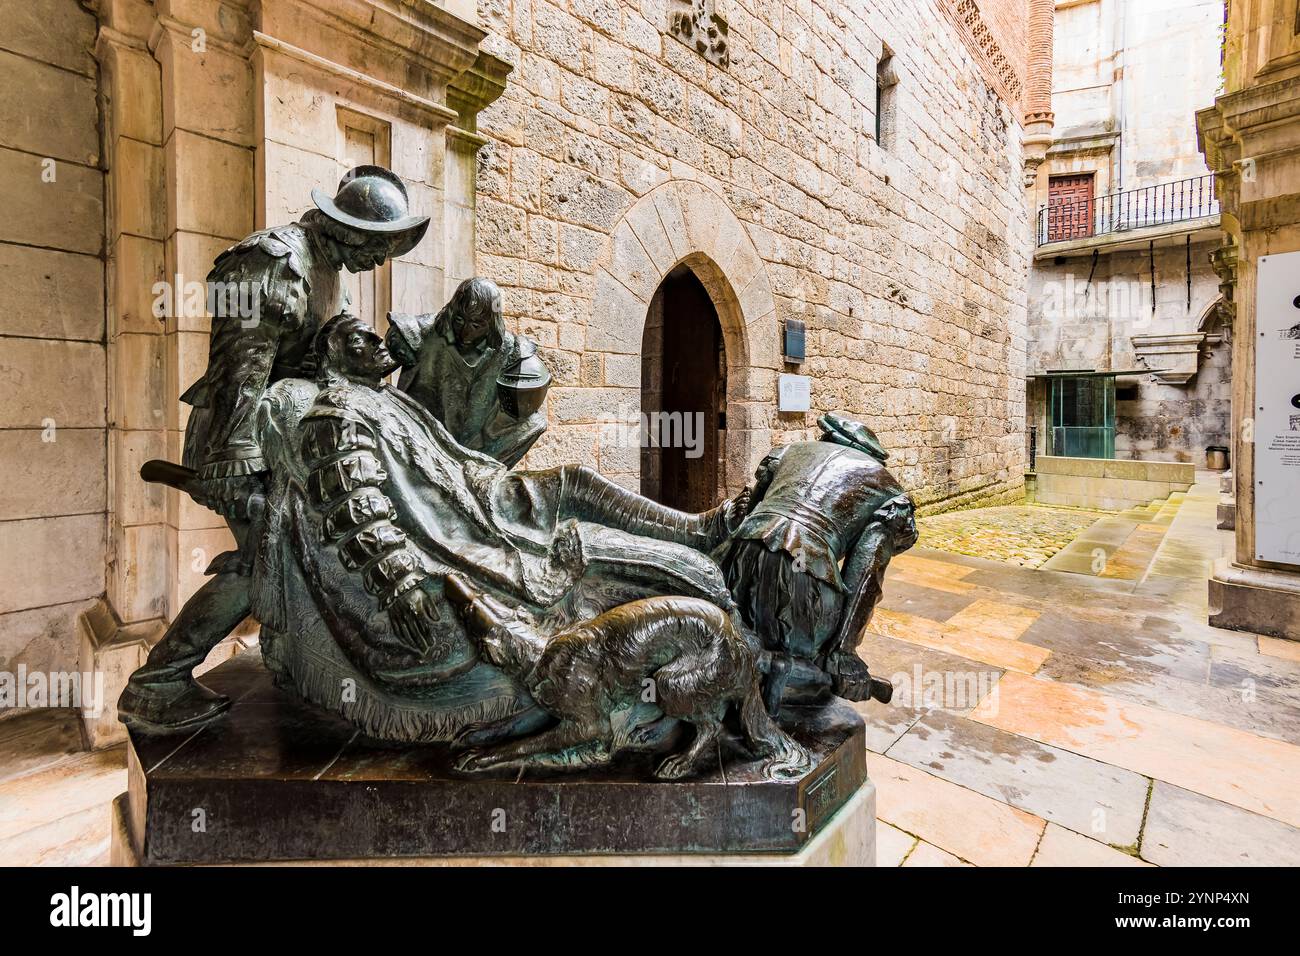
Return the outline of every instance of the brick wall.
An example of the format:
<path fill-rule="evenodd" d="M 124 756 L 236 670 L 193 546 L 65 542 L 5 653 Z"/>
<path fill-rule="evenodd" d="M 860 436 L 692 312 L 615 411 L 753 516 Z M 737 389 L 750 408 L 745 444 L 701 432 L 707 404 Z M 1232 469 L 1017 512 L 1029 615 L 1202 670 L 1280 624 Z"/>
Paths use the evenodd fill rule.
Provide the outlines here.
<path fill-rule="evenodd" d="M 978 65 L 986 81 L 1014 106 L 1022 106 L 1026 98 L 1026 85 L 1028 78 L 1028 55 L 1030 39 L 1028 32 L 1029 0 L 941 0 L 940 5 Z"/>

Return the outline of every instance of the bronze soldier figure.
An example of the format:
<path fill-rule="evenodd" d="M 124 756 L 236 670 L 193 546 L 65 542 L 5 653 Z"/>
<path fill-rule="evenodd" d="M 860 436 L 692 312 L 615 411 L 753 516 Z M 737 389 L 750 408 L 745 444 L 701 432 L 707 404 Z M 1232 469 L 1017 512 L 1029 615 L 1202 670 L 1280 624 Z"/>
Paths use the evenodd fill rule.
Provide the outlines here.
<path fill-rule="evenodd" d="M 804 697 L 830 692 L 855 702 L 871 697 L 887 702 L 892 691 L 888 682 L 872 677 L 855 650 L 882 592 L 884 573 L 892 556 L 912 546 L 916 539 L 912 502 L 883 464 L 887 454 L 867 426 L 829 414 L 818 421 L 823 433 L 821 441 L 797 442 L 774 449 L 757 468 L 747 516 L 717 556 L 745 622 L 754 629 L 772 658 L 763 696 L 769 713 L 776 714 L 788 683 Z"/>
<path fill-rule="evenodd" d="M 226 517 L 239 549 L 218 556 L 207 569 L 211 579 L 190 598 L 141 668 L 133 674 L 117 705 L 123 719 L 167 728 L 200 724 L 228 707 L 229 701 L 193 680 L 192 669 L 250 613 L 249 583 L 267 465 L 255 434 L 256 410 L 270 384 L 289 377 L 313 377 L 313 342 L 318 328 L 344 306 L 340 271 L 364 272 L 412 249 L 426 233 L 428 217 L 410 215 L 406 188 L 398 176 L 379 166 L 359 166 L 344 176 L 334 197 L 313 189 L 314 206 L 297 222 L 256 232 L 219 255 L 208 277 L 209 305 L 213 318 L 207 371 L 181 398 L 193 407 L 186 430 L 183 464 L 197 471 L 193 496 Z"/>
<path fill-rule="evenodd" d="M 500 289 L 490 279 L 475 277 L 461 283 L 446 306 L 436 315 L 391 314 L 387 348 L 404 368 L 398 386 L 427 408 L 463 446 L 486 454 L 513 468 L 546 429 L 546 418 L 541 406 L 551 379 L 531 340 L 505 329 Z"/>

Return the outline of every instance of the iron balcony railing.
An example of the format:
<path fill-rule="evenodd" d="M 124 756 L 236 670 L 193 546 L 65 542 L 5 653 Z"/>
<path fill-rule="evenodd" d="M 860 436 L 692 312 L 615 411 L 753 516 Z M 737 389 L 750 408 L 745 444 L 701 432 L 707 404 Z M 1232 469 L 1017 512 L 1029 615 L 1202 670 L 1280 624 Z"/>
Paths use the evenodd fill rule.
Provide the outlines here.
<path fill-rule="evenodd" d="M 1217 215 L 1221 209 L 1216 195 L 1213 173 L 1202 176 L 1094 197 L 1090 199 L 1051 203 L 1039 209 L 1037 221 L 1037 246 L 1186 221 Z"/>

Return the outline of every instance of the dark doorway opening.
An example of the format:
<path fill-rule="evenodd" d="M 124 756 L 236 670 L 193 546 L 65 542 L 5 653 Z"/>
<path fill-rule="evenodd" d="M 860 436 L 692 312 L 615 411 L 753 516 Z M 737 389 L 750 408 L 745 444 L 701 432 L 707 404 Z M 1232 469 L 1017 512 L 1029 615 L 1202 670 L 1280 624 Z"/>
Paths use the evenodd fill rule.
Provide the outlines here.
<path fill-rule="evenodd" d="M 650 304 L 642 344 L 642 407 L 641 494 L 671 507 L 690 512 L 706 511 L 724 497 L 722 455 L 725 448 L 726 359 L 722 333 L 715 305 L 700 280 L 688 266 L 678 266 L 665 277 Z"/>

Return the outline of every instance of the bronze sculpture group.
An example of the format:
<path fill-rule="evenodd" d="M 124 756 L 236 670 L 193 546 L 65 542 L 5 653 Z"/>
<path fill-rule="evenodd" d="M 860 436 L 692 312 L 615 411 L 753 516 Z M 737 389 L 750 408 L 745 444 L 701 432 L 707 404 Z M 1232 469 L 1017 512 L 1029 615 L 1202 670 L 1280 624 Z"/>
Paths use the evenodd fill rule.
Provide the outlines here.
<path fill-rule="evenodd" d="M 911 501 L 884 467 L 885 453 L 867 427 L 830 414 L 820 419 L 821 439 L 778 447 L 764 459 L 751 486 L 707 513 L 686 515 L 629 491 L 582 465 L 528 471 L 514 467 L 545 430 L 544 396 L 550 378 L 533 342 L 505 329 L 499 289 L 487 278 L 466 279 L 438 315 L 392 315 L 385 339 L 347 310 L 339 273 L 364 271 L 415 247 L 429 221 L 409 214 L 405 186 L 387 169 L 365 165 L 347 173 L 333 198 L 314 190 L 315 207 L 297 223 L 256 233 L 217 257 L 208 284 L 245 283 L 255 291 L 255 316 L 224 314 L 216 296 L 208 371 L 182 398 L 192 406 L 181 467 L 150 462 L 144 477 L 173 483 L 227 518 L 238 547 L 212 562 L 209 581 L 187 603 L 118 701 L 121 718 L 146 731 L 199 726 L 231 704 L 193 679 L 192 669 L 250 613 L 260 623 L 262 657 L 280 685 L 350 720 L 369 737 L 405 742 L 451 742 L 466 773 L 501 768 L 581 769 L 610 762 L 621 750 L 667 750 L 655 774 L 671 780 L 698 771 L 729 722 L 772 777 L 799 775 L 810 757 L 773 719 L 786 707 L 841 698 L 889 700 L 889 684 L 872 676 L 856 651 L 891 557 L 916 541 Z"/>

